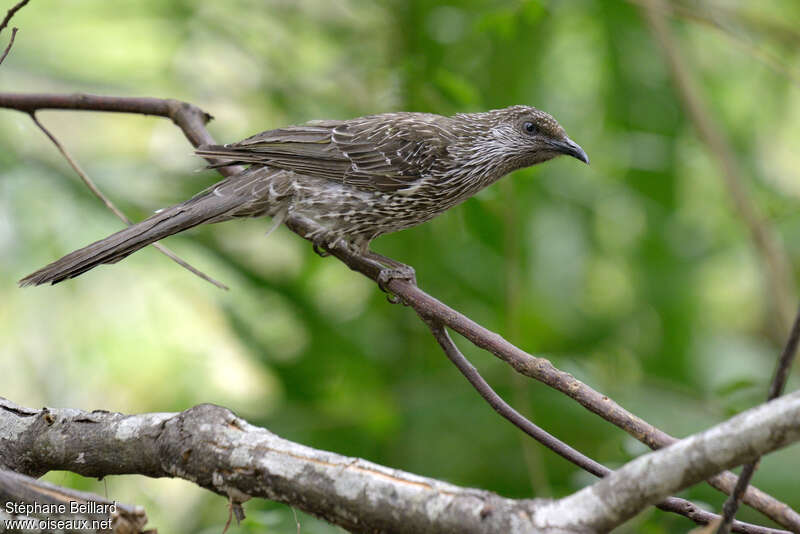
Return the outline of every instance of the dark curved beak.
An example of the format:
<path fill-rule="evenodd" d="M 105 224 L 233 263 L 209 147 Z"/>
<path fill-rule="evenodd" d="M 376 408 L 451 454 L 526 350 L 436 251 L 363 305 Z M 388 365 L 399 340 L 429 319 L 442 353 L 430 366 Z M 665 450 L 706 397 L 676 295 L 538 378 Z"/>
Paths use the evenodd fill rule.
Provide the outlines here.
<path fill-rule="evenodd" d="M 558 152 L 575 158 L 589 165 L 589 158 L 585 151 L 576 143 L 567 137 L 562 140 L 551 141 L 551 144 Z"/>

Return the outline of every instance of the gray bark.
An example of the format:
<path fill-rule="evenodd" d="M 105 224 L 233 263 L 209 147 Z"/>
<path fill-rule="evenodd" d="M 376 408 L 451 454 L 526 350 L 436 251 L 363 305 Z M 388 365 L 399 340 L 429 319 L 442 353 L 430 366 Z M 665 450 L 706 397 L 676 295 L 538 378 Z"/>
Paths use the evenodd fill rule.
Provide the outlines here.
<path fill-rule="evenodd" d="M 71 409 L 30 410 L 0 398 L 0 457 L 6 468 L 36 476 L 54 469 L 65 469 L 87 476 L 100 477 L 111 474 L 141 474 L 154 477 L 181 477 L 230 498 L 235 505 L 257 496 L 289 504 L 355 532 L 424 534 L 429 533 L 540 533 L 553 534 L 606 532 L 671 493 L 681 490 L 727 468 L 733 467 L 800 439 L 800 391 L 743 413 L 707 431 L 636 459 L 592 486 L 557 501 L 506 499 L 488 491 L 464 488 L 365 461 L 307 447 L 284 439 L 262 428 L 252 426 L 226 409 L 203 404 L 183 412 L 127 415 L 102 411 L 87 412 Z"/>

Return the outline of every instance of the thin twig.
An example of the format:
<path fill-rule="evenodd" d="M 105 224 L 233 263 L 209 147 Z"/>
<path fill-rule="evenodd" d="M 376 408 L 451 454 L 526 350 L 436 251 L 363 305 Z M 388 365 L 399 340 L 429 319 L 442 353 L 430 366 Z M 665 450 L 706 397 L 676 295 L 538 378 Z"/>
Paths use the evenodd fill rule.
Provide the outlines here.
<path fill-rule="evenodd" d="M 12 28 L 12 32 L 10 40 L 2 55 L 0 58 L 0 63 L 1 65 L 8 55 L 14 43 L 15 37 L 18 31 L 17 27 Z"/>
<path fill-rule="evenodd" d="M 230 495 L 228 498 L 228 516 L 222 531 L 222 534 L 226 534 L 231 524 L 233 516 L 233 499 Z"/>
<path fill-rule="evenodd" d="M 434 319 L 422 317 L 429 327 L 433 335 L 449 359 L 482 397 L 495 411 L 541 444 L 567 460 L 590 473 L 602 478 L 611 472 L 608 468 L 586 456 L 553 436 L 530 421 L 505 402 L 491 387 L 455 345 L 442 323 Z"/>
<path fill-rule="evenodd" d="M 798 308 L 789 336 L 777 364 L 767 397 L 768 402 L 775 399 L 781 395 L 785 387 L 789 374 L 800 340 L 800 308 Z M 759 464 L 759 459 L 747 464 L 742 469 L 734 490 L 724 504 L 723 509 L 723 518 L 715 534 L 726 534 L 730 532 L 732 522 L 738 510 L 740 501 L 750 482 Z"/>
<path fill-rule="evenodd" d="M 82 169 L 58 140 L 38 119 L 33 111 L 30 116 L 33 121 L 36 125 L 48 138 L 56 147 L 72 168 L 91 192 L 104 203 L 107 208 L 126 224 L 130 226 L 134 223 L 120 210 L 100 191 L 92 180 Z M 179 257 L 170 249 L 159 243 L 153 243 L 152 246 L 181 266 L 201 278 L 224 290 L 229 289 L 226 285 L 204 273 L 186 262 Z"/>
<path fill-rule="evenodd" d="M 16 13 L 18 11 L 27 4 L 30 0 L 22 0 L 18 2 L 18 3 L 8 10 L 4 18 L 0 24 L 0 32 L 6 28 L 11 19 Z"/>
<path fill-rule="evenodd" d="M 788 329 L 793 317 L 795 288 L 787 255 L 779 239 L 765 222 L 747 193 L 746 180 L 737 162 L 733 151 L 707 107 L 701 93 L 680 53 L 662 13 L 664 8 L 662 0 L 648 0 L 641 10 L 666 60 L 681 100 L 700 138 L 721 169 L 721 174 L 735 208 L 742 218 L 749 231 L 753 245 L 765 263 L 765 277 L 770 291 L 773 314 L 778 320 L 773 322 L 777 327 L 773 333 L 776 339 L 782 341 L 784 332 Z"/>
<path fill-rule="evenodd" d="M 538 358 L 516 347 L 497 334 L 485 328 L 406 281 L 396 279 L 388 282 L 388 288 L 421 315 L 433 317 L 466 338 L 475 345 L 488 351 L 509 365 L 520 374 L 539 381 L 565 394 L 592 412 L 622 429 L 654 450 L 675 443 L 676 439 L 624 409 L 611 399 L 555 367 L 546 358 Z M 112 97 L 82 94 L 62 95 L 0 93 L 0 106 L 29 113 L 41 109 L 63 109 L 136 113 L 170 118 L 194 146 L 215 143 L 205 127 L 210 115 L 190 104 L 170 99 Z M 783 526 L 795 531 L 800 531 L 800 515 L 784 503 L 753 487 L 749 487 L 742 501 Z M 336 248 L 330 252 L 348 266 L 376 281 L 379 273 L 373 264 L 343 249 Z M 726 493 L 733 491 L 736 479 L 734 474 L 726 472 L 708 480 L 712 486 Z M 311 229 L 298 219 L 286 220 L 286 225 L 297 234 L 305 237 Z M 226 177 L 241 171 L 241 167 L 229 166 L 216 169 Z M 691 518 L 695 507 L 689 503 L 680 513 Z"/>
<path fill-rule="evenodd" d="M 22 0 L 8 10 L 4 18 L 0 24 L 0 34 L 4 28 L 5 29 L 13 16 L 30 1 L 28 0 Z M 8 55 L 14 43 L 15 38 L 19 28 L 14 27 L 12 30 L 11 38 L 0 59 L 0 63 L 1 65 Z"/>
<path fill-rule="evenodd" d="M 301 527 L 297 514 L 296 510 L 293 506 L 291 507 L 290 507 L 293 513 L 294 518 L 296 525 L 296 532 L 297 534 L 301 534 Z"/>
<path fill-rule="evenodd" d="M 782 394 L 789 376 L 789 373 L 800 343 L 800 307 L 795 317 L 789 337 L 780 358 L 773 377 L 768 394 L 768 401 L 775 399 Z"/>

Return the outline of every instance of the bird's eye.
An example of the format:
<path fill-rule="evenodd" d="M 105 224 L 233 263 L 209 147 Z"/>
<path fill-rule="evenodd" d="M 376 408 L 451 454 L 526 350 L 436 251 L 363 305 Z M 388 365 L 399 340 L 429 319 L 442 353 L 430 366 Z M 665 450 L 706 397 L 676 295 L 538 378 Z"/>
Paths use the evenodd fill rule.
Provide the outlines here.
<path fill-rule="evenodd" d="M 523 128 L 526 133 L 533 135 L 533 134 L 537 133 L 538 129 L 537 127 L 534 123 L 530 122 L 526 122 L 523 124 Z"/>

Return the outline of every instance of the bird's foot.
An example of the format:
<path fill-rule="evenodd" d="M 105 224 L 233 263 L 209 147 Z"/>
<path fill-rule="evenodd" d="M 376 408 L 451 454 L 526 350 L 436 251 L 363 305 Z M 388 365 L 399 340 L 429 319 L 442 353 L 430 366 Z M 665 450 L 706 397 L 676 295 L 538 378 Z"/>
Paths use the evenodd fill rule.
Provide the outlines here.
<path fill-rule="evenodd" d="M 319 255 L 321 257 L 326 257 L 330 255 L 330 252 L 321 244 L 315 242 L 312 246 L 315 253 Z"/>
<path fill-rule="evenodd" d="M 380 270 L 377 279 L 378 287 L 387 294 L 387 300 L 391 303 L 396 304 L 401 302 L 406 304 L 399 296 L 391 292 L 387 285 L 393 280 L 404 280 L 409 282 L 413 285 L 417 285 L 415 270 L 410 266 L 398 263 L 391 268 L 384 268 Z"/>

